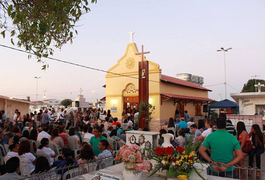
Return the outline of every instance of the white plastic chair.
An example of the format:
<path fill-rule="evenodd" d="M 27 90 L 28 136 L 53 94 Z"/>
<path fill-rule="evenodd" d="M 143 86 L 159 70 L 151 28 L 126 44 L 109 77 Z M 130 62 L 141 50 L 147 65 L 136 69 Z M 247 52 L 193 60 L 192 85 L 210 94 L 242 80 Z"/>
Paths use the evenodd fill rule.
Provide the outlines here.
<path fill-rule="evenodd" d="M 34 156 L 36 153 L 34 150 L 34 143 L 37 150 L 37 148 L 38 148 L 36 143 L 37 142 L 33 140 L 29 140 L 30 144 L 30 151 Z"/>
<path fill-rule="evenodd" d="M 85 138 L 84 137 L 83 142 L 88 142 L 86 143 L 90 144 L 90 139 L 89 138 Z"/>
<path fill-rule="evenodd" d="M 100 161 L 98 167 L 99 170 L 102 169 L 106 168 L 113 165 L 113 162 L 114 158 L 112 157 L 107 157 L 101 160 Z"/>
<path fill-rule="evenodd" d="M 30 175 L 29 166 L 27 161 L 20 157 L 19 156 L 20 162 L 20 169 L 21 175 L 25 177 Z"/>
<path fill-rule="evenodd" d="M 60 174 L 56 174 L 58 175 L 55 175 L 48 177 L 42 180 L 61 180 L 61 176 L 62 177 Z"/>
<path fill-rule="evenodd" d="M 176 129 L 173 127 L 169 127 L 167 133 L 170 129 L 171 130 L 174 132 L 174 137 L 176 137 Z"/>
<path fill-rule="evenodd" d="M 74 151 L 74 158 L 76 158 L 80 151 L 80 147 L 78 143 L 78 140 L 74 137 L 69 136 L 68 138 L 67 136 L 68 143 L 69 141 L 69 146 L 72 151 Z"/>
<path fill-rule="evenodd" d="M 51 163 L 50 160 L 50 156 L 49 155 L 42 152 L 37 151 L 36 153 L 37 157 L 41 157 L 42 156 L 46 158 L 48 160 L 49 164 Z"/>
<path fill-rule="evenodd" d="M 6 152 L 5 147 L 0 144 L 0 165 L 3 165 L 4 163 L 4 157 L 6 154 Z"/>
<path fill-rule="evenodd" d="M 108 141 L 111 145 L 112 143 L 113 149 L 113 151 L 117 151 L 117 143 L 114 139 L 110 138 L 107 138 Z"/>
<path fill-rule="evenodd" d="M 36 141 L 35 144 L 36 142 L 36 148 L 39 149 L 37 148 L 41 145 L 40 141 Z"/>
<path fill-rule="evenodd" d="M 4 162 L 6 165 L 6 163 L 9 159 L 9 158 L 5 156 L 4 158 Z"/>
<path fill-rule="evenodd" d="M 97 162 L 89 162 L 89 163 L 83 166 L 83 172 L 86 172 L 87 173 L 96 171 L 97 166 Z"/>
<path fill-rule="evenodd" d="M 4 144 L 4 146 L 7 154 L 9 151 L 9 144 Z"/>
<path fill-rule="evenodd" d="M 74 168 L 72 169 L 71 169 L 67 171 L 63 174 L 63 178 L 62 179 L 64 180 L 73 178 L 77 176 L 79 176 L 83 174 L 83 169 L 81 168 Z"/>
<path fill-rule="evenodd" d="M 117 150 L 119 150 L 122 146 L 126 145 L 126 143 L 122 141 L 117 141 L 118 146 Z"/>
<path fill-rule="evenodd" d="M 54 142 L 53 141 L 49 141 L 49 145 L 50 147 L 58 156 L 61 155 L 60 149 L 58 145 Z"/>

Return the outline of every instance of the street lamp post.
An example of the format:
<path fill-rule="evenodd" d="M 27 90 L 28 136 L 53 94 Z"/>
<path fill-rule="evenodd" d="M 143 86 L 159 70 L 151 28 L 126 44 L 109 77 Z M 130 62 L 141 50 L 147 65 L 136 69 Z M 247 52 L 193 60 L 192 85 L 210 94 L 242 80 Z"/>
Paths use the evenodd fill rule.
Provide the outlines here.
<path fill-rule="evenodd" d="M 38 101 L 38 79 L 42 78 L 40 77 L 35 76 L 34 79 L 35 77 L 37 81 L 36 86 L 36 101 Z"/>
<path fill-rule="evenodd" d="M 225 87 L 225 99 L 227 99 L 227 88 L 226 73 L 226 62 L 225 53 L 232 49 L 233 48 L 229 48 L 225 49 L 222 47 L 216 51 L 219 52 L 223 51 L 224 53 L 224 69 L 225 83 L 224 81 Z"/>

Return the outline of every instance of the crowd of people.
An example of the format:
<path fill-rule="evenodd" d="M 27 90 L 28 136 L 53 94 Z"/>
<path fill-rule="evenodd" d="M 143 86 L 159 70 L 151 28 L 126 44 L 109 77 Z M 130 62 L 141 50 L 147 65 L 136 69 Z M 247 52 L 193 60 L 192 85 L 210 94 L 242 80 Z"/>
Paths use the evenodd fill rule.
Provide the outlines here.
<path fill-rule="evenodd" d="M 252 125 L 250 132 L 247 132 L 244 122 L 240 121 L 234 126 L 230 120 L 227 120 L 225 115 L 221 114 L 217 120 L 207 119 L 200 119 L 195 124 L 192 117 L 188 122 L 183 116 L 176 120 L 172 118 L 161 127 L 160 134 L 159 144 L 162 145 L 164 141 L 162 134 L 171 133 L 176 137 L 169 142 L 175 147 L 180 146 L 184 147 L 190 140 L 193 143 L 200 142 L 200 150 L 201 160 L 214 164 L 210 170 L 210 174 L 226 177 L 238 177 L 243 180 L 245 176 L 243 169 L 239 173 L 229 166 L 236 165 L 243 166 L 243 159 L 248 155 L 249 167 L 253 168 L 254 156 L 256 159 L 256 166 L 259 170 L 261 167 L 261 154 L 264 153 L 264 137 L 260 127 L 257 123 Z M 256 179 L 260 179 L 261 172 L 257 170 Z M 249 169 L 248 176 L 251 177 L 253 172 Z"/>
<path fill-rule="evenodd" d="M 0 142 L 3 146 L 1 147 L 8 147 L 9 150 L 5 156 L 5 165 L 1 165 L 1 174 L 0 179 L 6 179 L 14 175 L 15 172 L 18 172 L 19 167 L 15 169 L 13 167 L 12 173 L 8 170 L 4 170 L 9 167 L 10 162 L 17 162 L 17 159 L 26 161 L 29 168 L 30 174 L 34 174 L 50 170 L 51 169 L 64 167 L 73 164 L 80 167 L 89 162 L 95 161 L 99 164 L 101 160 L 106 157 L 113 157 L 118 146 L 115 147 L 107 140 L 112 139 L 113 141 L 125 143 L 126 139 L 125 131 L 134 129 L 134 115 L 125 112 L 124 116 L 123 123 L 118 122 L 117 118 L 111 116 L 110 111 L 106 112 L 94 109 L 89 109 L 83 112 L 80 109 L 76 112 L 71 111 L 68 116 L 62 108 L 57 115 L 56 115 L 54 110 L 45 109 L 40 111 L 39 113 L 34 113 L 21 117 L 18 109 L 16 108 L 14 118 L 10 120 L 6 118 L 4 111 L 1 111 L 0 122 L 1 122 L 0 133 Z M 69 142 L 72 137 L 78 144 L 78 149 L 80 149 L 80 153 L 76 155 L 71 148 L 71 143 Z M 60 150 L 61 154 L 57 154 L 55 150 L 51 148 L 50 143 L 55 143 Z M 62 174 L 67 170 L 58 170 L 57 174 Z M 45 154 L 46 159 L 38 155 Z"/>
<path fill-rule="evenodd" d="M 13 177 L 19 177 L 16 172 L 19 172 L 19 160 L 23 159 L 28 163 L 30 174 L 34 174 L 71 165 L 82 167 L 86 163 L 94 161 L 99 163 L 101 158 L 115 156 L 115 151 L 119 148 L 117 142 L 115 148 L 110 140 L 126 144 L 126 131 L 137 130 L 148 131 L 148 127 L 143 129 L 138 128 L 138 111 L 129 109 L 123 112 L 121 122 L 115 117 L 111 116 L 110 111 L 107 112 L 91 108 L 83 112 L 80 109 L 76 112 L 71 111 L 68 115 L 63 108 L 56 114 L 53 109 L 47 109 L 22 116 L 17 108 L 12 120 L 7 119 L 4 111 L 1 111 L 0 118 L 1 125 L 0 130 L 0 144 L 9 148 L 9 152 L 5 156 L 5 168 L 1 166 L 1 174 L 0 179 L 6 179 Z M 250 132 L 247 132 L 244 122 L 237 122 L 236 128 L 229 119 L 227 121 L 225 116 L 220 116 L 217 120 L 207 119 L 200 119 L 195 123 L 193 118 L 190 118 L 186 110 L 184 117 L 171 118 L 161 127 L 159 143 L 161 147 L 164 141 L 162 134 L 170 133 L 174 136 L 170 143 L 175 147 L 179 146 L 183 147 L 190 141 L 193 143 L 199 142 L 201 145 L 199 150 L 202 160 L 207 161 L 214 164 L 210 170 L 212 174 L 225 172 L 225 177 L 236 177 L 234 169 L 225 167 L 237 164 L 243 167 L 243 158 L 249 155 L 249 166 L 253 168 L 253 160 L 256 156 L 256 167 L 260 169 L 260 164 L 261 154 L 264 153 L 264 138 L 259 125 L 253 124 Z M 70 138 L 77 142 L 80 152 L 77 156 L 71 147 Z M 51 148 L 50 143 L 55 143 L 62 153 L 58 154 L 55 150 Z M 64 174 L 67 169 L 57 171 L 58 174 Z M 260 179 L 260 171 L 255 175 Z M 240 178 L 244 177 L 243 171 L 241 171 Z M 252 177 L 252 170 L 247 174 Z M 9 169 L 11 163 L 16 165 Z M 38 154 L 45 154 L 46 156 L 38 156 Z"/>

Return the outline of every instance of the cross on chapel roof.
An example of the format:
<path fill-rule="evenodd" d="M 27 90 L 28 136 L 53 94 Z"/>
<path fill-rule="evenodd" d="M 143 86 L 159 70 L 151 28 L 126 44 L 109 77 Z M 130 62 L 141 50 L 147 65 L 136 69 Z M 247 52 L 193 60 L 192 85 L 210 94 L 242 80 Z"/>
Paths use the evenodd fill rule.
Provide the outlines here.
<path fill-rule="evenodd" d="M 129 32 L 130 36 L 130 43 L 133 43 L 133 35 L 135 32 L 136 31 L 131 31 Z"/>
<path fill-rule="evenodd" d="M 261 92 L 261 87 L 264 87 L 265 85 L 264 84 L 260 84 L 260 82 L 258 82 L 258 84 L 253 86 L 258 87 L 258 92 Z"/>

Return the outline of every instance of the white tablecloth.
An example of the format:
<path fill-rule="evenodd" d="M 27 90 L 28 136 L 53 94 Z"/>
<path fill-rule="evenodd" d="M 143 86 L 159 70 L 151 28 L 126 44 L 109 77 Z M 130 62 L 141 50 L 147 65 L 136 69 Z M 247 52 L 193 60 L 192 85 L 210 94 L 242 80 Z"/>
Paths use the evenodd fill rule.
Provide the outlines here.
<path fill-rule="evenodd" d="M 124 171 L 124 167 L 123 163 L 118 164 L 104 169 L 99 170 L 99 172 L 103 173 L 108 174 L 119 177 L 123 177 L 122 174 L 123 169 Z M 78 180 L 89 180 L 93 178 L 95 176 L 96 172 L 91 172 L 89 173 L 83 175 L 71 179 Z M 208 175 L 208 180 L 232 180 L 229 178 L 225 178 L 221 177 L 213 176 Z M 167 180 L 165 179 L 167 178 L 163 177 L 157 175 L 155 175 L 148 179 L 151 180 Z M 141 180 L 146 180 L 150 173 L 144 172 L 143 171 Z"/>

